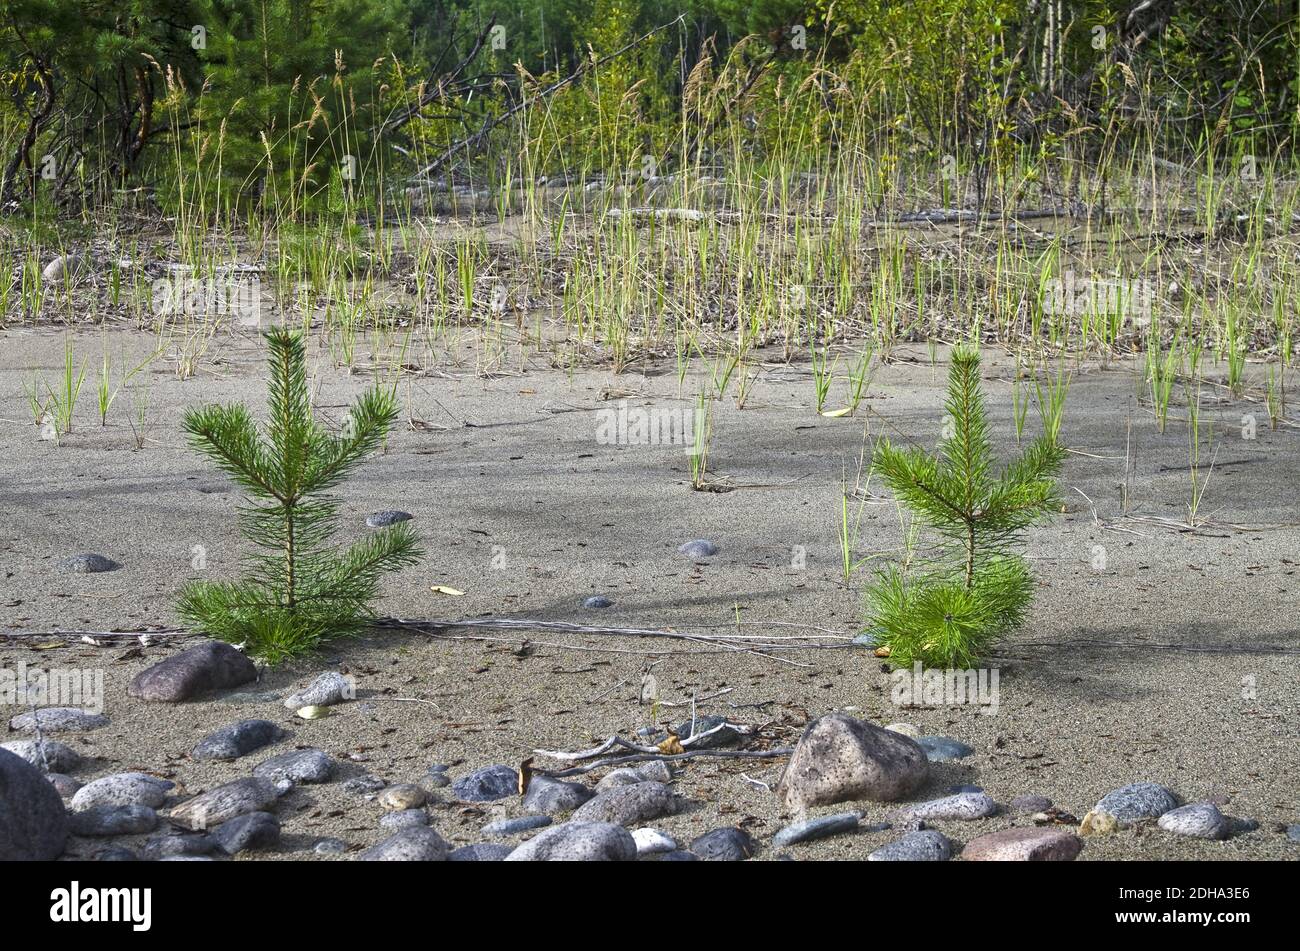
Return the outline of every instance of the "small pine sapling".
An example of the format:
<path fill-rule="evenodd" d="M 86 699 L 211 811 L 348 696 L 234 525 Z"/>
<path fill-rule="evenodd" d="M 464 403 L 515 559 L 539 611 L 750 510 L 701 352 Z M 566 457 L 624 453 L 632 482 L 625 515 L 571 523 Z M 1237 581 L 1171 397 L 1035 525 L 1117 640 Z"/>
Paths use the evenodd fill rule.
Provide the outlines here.
<path fill-rule="evenodd" d="M 186 412 L 183 425 L 191 447 L 207 456 L 250 495 L 240 513 L 242 533 L 256 550 L 246 561 L 248 577 L 235 582 L 188 582 L 180 593 L 177 609 L 183 620 L 222 640 L 244 644 L 249 653 L 274 663 L 314 648 L 327 639 L 357 633 L 371 617 L 383 573 L 416 563 L 422 554 L 416 534 L 406 522 L 383 529 L 344 549 L 331 543 L 338 522 L 338 502 L 326 493 L 383 443 L 399 412 L 393 389 L 374 386 L 354 403 L 343 435 L 328 434 L 313 418 L 307 377 L 305 346 L 301 334 L 278 328 L 266 333 L 270 359 L 269 418 L 262 434 L 243 404 L 206 406 Z"/>
<path fill-rule="evenodd" d="M 867 590 L 868 628 L 888 651 L 890 664 L 908 668 L 918 661 L 927 667 L 972 668 L 998 638 L 1020 624 L 1034 592 L 1030 566 L 1019 552 L 1024 530 L 1059 507 L 1054 478 L 1065 454 L 1051 433 L 1042 436 L 1022 452 L 1020 457 L 996 474 L 986 412 L 980 385 L 980 357 L 974 348 L 957 347 L 949 371 L 945 434 L 936 456 L 919 449 L 899 449 L 883 438 L 875 445 L 873 467 L 916 521 L 939 536 L 937 550 L 930 556 L 880 570 Z"/>

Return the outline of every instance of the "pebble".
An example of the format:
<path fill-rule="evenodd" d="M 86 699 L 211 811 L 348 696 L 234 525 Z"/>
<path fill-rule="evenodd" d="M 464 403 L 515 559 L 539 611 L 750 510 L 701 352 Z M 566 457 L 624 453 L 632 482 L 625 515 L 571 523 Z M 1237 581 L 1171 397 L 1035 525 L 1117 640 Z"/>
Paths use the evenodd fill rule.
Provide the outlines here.
<path fill-rule="evenodd" d="M 158 826 L 158 815 L 153 808 L 140 805 L 117 805 L 113 806 L 96 806 L 71 813 L 71 832 L 80 836 L 106 836 L 139 834 L 153 831 Z"/>
<path fill-rule="evenodd" d="M 578 808 L 572 815 L 573 822 L 588 823 L 610 823 L 624 826 L 653 820 L 676 811 L 677 803 L 671 788 L 660 782 L 644 782 L 636 784 L 615 787 L 602 792 Z"/>
<path fill-rule="evenodd" d="M 683 544 L 677 549 L 678 553 L 693 559 L 709 558 L 717 554 L 720 549 L 715 543 L 705 539 L 696 539 Z"/>
<path fill-rule="evenodd" d="M 272 848 L 279 844 L 281 832 L 279 820 L 269 812 L 255 811 L 235 817 L 222 823 L 213 830 L 210 836 L 216 847 L 226 854 L 233 855 L 243 852 Z"/>
<path fill-rule="evenodd" d="M 810 723 L 800 738 L 777 787 L 777 792 L 788 809 L 800 815 L 810 807 L 855 800 L 893 801 L 907 797 L 929 778 L 929 761 L 923 749 L 913 739 L 839 712 L 826 715 Z"/>
<path fill-rule="evenodd" d="M 399 831 L 359 854 L 357 858 L 362 861 L 444 861 L 448 858 L 449 845 L 434 829 L 426 827 L 414 827 Z"/>
<path fill-rule="evenodd" d="M 533 776 L 530 781 L 522 803 L 523 812 L 552 816 L 558 813 L 572 811 L 591 799 L 595 794 L 591 789 L 581 783 L 565 782 L 545 777 Z"/>
<path fill-rule="evenodd" d="M 1113 817 L 1120 826 L 1151 818 L 1156 818 L 1178 806 L 1177 797 L 1166 787 L 1150 782 L 1139 782 L 1122 787 L 1104 795 L 1094 808 L 1093 812 Z"/>
<path fill-rule="evenodd" d="M 322 674 L 312 681 L 306 688 L 284 699 L 283 704 L 287 709 L 296 710 L 305 706 L 330 706 L 355 699 L 356 693 L 356 686 L 353 678 L 335 671 L 331 671 Z"/>
<path fill-rule="evenodd" d="M 1082 841 L 1069 830 L 1049 827 L 1015 827 L 984 835 L 969 841 L 962 852 L 962 858 L 971 861 L 1072 861 L 1082 849 Z"/>
<path fill-rule="evenodd" d="M 1204 839 L 1217 840 L 1227 838 L 1231 830 L 1231 823 L 1213 803 L 1201 802 L 1183 806 L 1166 812 L 1159 817 L 1158 824 L 1161 829 L 1178 835 Z"/>
<path fill-rule="evenodd" d="M 504 838 L 520 834 L 550 825 L 552 821 L 551 816 L 540 815 L 522 817 L 496 821 L 483 826 L 482 833 L 487 836 Z"/>
<path fill-rule="evenodd" d="M 11 730 L 28 733 L 36 733 L 37 723 L 42 734 L 60 732 L 87 732 L 109 725 L 110 719 L 102 714 L 91 713 L 76 707 L 50 707 L 27 712 L 13 718 L 8 722 Z"/>
<path fill-rule="evenodd" d="M 1291 824 L 1286 827 L 1285 833 L 1289 840 L 1300 843 L 1300 824 Z"/>
<path fill-rule="evenodd" d="M 152 702 L 181 702 L 210 691 L 239 686 L 257 680 L 257 669 L 251 660 L 230 645 L 217 641 L 208 641 L 171 656 L 139 673 L 133 679 L 128 689 L 130 696 Z"/>
<path fill-rule="evenodd" d="M 411 513 L 399 510 L 383 510 L 370 514 L 366 519 L 366 526 L 373 528 L 386 527 L 410 520 L 414 517 Z"/>
<path fill-rule="evenodd" d="M 586 598 L 583 602 L 583 607 L 590 609 L 604 609 L 612 606 L 614 602 L 608 598 L 603 596 L 593 596 Z"/>
<path fill-rule="evenodd" d="M 879 639 L 877 634 L 872 632 L 865 632 L 854 637 L 850 643 L 854 646 L 873 649 L 879 646 Z"/>
<path fill-rule="evenodd" d="M 856 830 L 863 816 L 862 812 L 853 811 L 809 819 L 789 825 L 779 831 L 773 838 L 774 846 L 781 847 Z"/>
<path fill-rule="evenodd" d="M 458 848 L 450 853 L 448 860 L 453 862 L 464 861 L 502 861 L 514 850 L 515 846 L 497 843 L 482 843 L 468 845 Z"/>
<path fill-rule="evenodd" d="M 279 754 L 264 761 L 252 769 L 253 776 L 274 782 L 284 780 L 297 784 L 314 784 L 326 782 L 331 778 L 336 767 L 335 761 L 321 750 L 313 748 L 308 748 Z"/>
<path fill-rule="evenodd" d="M 298 708 L 294 714 L 301 719 L 309 721 L 323 719 L 331 715 L 331 711 L 329 707 L 317 705 L 309 705 Z"/>
<path fill-rule="evenodd" d="M 672 836 L 661 830 L 650 827 L 644 827 L 632 831 L 632 836 L 636 844 L 638 856 L 642 856 L 672 852 L 678 850 L 678 844 Z"/>
<path fill-rule="evenodd" d="M 747 832 L 737 827 L 724 827 L 709 831 L 693 840 L 688 850 L 702 860 L 709 861 L 743 861 L 752 856 L 755 850 L 754 842 Z"/>
<path fill-rule="evenodd" d="M 451 779 L 443 772 L 436 772 L 430 771 L 422 780 L 423 784 L 434 789 L 444 788 L 451 785 Z"/>
<path fill-rule="evenodd" d="M 313 851 L 317 854 L 339 854 L 344 853 L 347 849 L 347 844 L 342 840 L 337 838 L 327 837 L 317 841 L 313 847 Z"/>
<path fill-rule="evenodd" d="M 0 862 L 19 861 L 51 861 L 63 853 L 70 828 L 70 818 L 59 795 L 40 770 L 13 753 L 0 750 Z"/>
<path fill-rule="evenodd" d="M 920 819 L 926 821 L 939 821 L 948 820 L 967 821 L 986 818 L 996 814 L 998 810 L 998 804 L 984 792 L 977 793 L 962 793 L 905 807 L 896 813 L 896 821 L 901 823 L 914 819 Z"/>
<path fill-rule="evenodd" d="M 878 849 L 868 855 L 867 861 L 946 861 L 952 856 L 952 845 L 949 839 L 940 832 L 932 830 L 923 830 L 908 833 L 901 838 Z"/>
<path fill-rule="evenodd" d="M 59 773 L 68 773 L 76 770 L 83 762 L 81 755 L 68 745 L 55 740 L 46 739 L 42 741 L 30 740 L 21 740 L 0 744 L 0 748 L 18 756 L 39 769 L 45 769 L 47 765 L 50 772 Z"/>
<path fill-rule="evenodd" d="M 633 861 L 637 855 L 636 842 L 630 833 L 620 825 L 603 822 L 588 822 L 575 820 L 548 828 L 519 846 L 506 857 L 505 861 Z"/>
<path fill-rule="evenodd" d="M 430 818 L 428 812 L 422 808 L 414 808 L 397 811 L 389 812 L 380 817 L 379 826 L 384 829 L 391 831 L 397 831 L 403 829 L 430 825 Z"/>
<path fill-rule="evenodd" d="M 261 778 L 251 777 L 237 780 L 214 788 L 172 809 L 168 818 L 175 824 L 192 831 L 202 831 L 210 829 L 238 816 L 257 811 L 264 811 L 276 801 L 279 795 L 288 788 L 288 783 L 282 786 Z"/>
<path fill-rule="evenodd" d="M 405 811 L 422 808 L 428 801 L 429 797 L 427 791 L 415 784 L 397 784 L 386 788 L 378 795 L 378 802 L 381 807 L 391 812 Z"/>
<path fill-rule="evenodd" d="M 104 556 L 93 553 L 82 553 L 65 559 L 60 562 L 60 567 L 65 571 L 80 574 L 100 573 L 113 571 L 121 567 L 118 563 Z"/>
<path fill-rule="evenodd" d="M 140 805 L 155 809 L 161 807 L 175 784 L 167 780 L 137 772 L 110 775 L 97 779 L 83 786 L 73 797 L 70 804 L 72 810 L 79 811 L 102 806 Z"/>
<path fill-rule="evenodd" d="M 944 762 L 964 758 L 973 754 L 975 749 L 966 744 L 946 736 L 922 736 L 917 738 L 917 742 L 925 751 L 928 759 L 932 762 Z"/>
<path fill-rule="evenodd" d="M 209 835 L 202 833 L 173 833 L 169 832 L 150 837 L 144 844 L 144 853 L 147 859 L 158 860 L 171 856 L 206 855 L 215 848 L 216 844 Z"/>
<path fill-rule="evenodd" d="M 519 777 L 517 771 L 509 766 L 497 764 L 477 770 L 452 783 L 452 792 L 460 801 L 477 802 L 494 801 L 517 795 L 519 791 Z"/>
<path fill-rule="evenodd" d="M 212 733 L 200 741 L 191 752 L 191 758 L 198 760 L 214 760 L 227 761 L 234 760 L 276 742 L 284 736 L 284 732 L 273 722 L 261 719 L 246 719 L 224 727 Z"/>
<path fill-rule="evenodd" d="M 1029 794 L 1014 797 L 1009 804 L 1010 811 L 1017 814 L 1031 814 L 1045 812 L 1053 807 L 1052 801 L 1046 797 L 1040 795 Z"/>

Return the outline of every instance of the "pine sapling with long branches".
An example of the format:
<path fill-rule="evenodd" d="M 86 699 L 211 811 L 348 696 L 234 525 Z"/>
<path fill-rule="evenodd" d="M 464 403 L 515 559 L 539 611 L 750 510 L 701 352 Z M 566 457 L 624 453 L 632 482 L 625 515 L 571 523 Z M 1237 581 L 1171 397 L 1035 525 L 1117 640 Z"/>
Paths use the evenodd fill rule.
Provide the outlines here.
<path fill-rule="evenodd" d="M 998 638 L 1020 624 L 1032 599 L 1034 582 L 1029 565 L 1019 551 L 1026 528 L 1059 508 L 1055 479 L 1065 455 L 1052 432 L 1043 435 L 997 473 L 981 386 L 978 351 L 965 346 L 953 350 L 946 405 L 949 420 L 937 455 L 918 449 L 900 449 L 883 438 L 875 445 L 873 465 L 898 500 L 922 528 L 929 528 L 938 539 L 933 552 L 878 571 L 867 593 L 868 627 L 888 650 L 892 665 L 972 668 Z"/>
<path fill-rule="evenodd" d="M 348 547 L 333 545 L 340 505 L 328 492 L 381 446 L 399 412 L 392 388 L 372 387 L 352 406 L 343 434 L 328 433 L 313 418 L 307 377 L 305 344 L 300 333 L 277 328 L 266 334 L 270 366 L 267 421 L 261 431 L 244 405 L 207 405 L 187 412 L 183 424 L 191 447 L 207 456 L 249 494 L 240 512 L 241 530 L 255 551 L 246 558 L 247 577 L 235 582 L 188 582 L 181 591 L 177 608 L 184 621 L 218 638 L 245 645 L 248 651 L 273 663 L 312 649 L 327 639 L 357 633 L 367 622 L 384 573 L 416 563 L 422 554 L 415 531 L 405 522 L 385 528 Z"/>

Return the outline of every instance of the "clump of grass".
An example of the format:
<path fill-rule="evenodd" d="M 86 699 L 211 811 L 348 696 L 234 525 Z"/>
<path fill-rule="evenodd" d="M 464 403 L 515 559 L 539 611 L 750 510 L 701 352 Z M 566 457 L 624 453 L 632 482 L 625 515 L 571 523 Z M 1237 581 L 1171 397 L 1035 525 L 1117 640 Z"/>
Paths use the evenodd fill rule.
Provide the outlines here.
<path fill-rule="evenodd" d="M 937 534 L 939 541 L 934 557 L 880 570 L 868 590 L 868 628 L 889 651 L 889 663 L 904 668 L 916 663 L 951 668 L 971 668 L 1000 636 L 1019 625 L 1032 598 L 1033 580 L 1029 565 L 1017 550 L 1024 530 L 1059 507 L 1054 478 L 1065 455 L 1052 433 L 1045 433 L 996 476 L 986 411 L 979 383 L 980 356 L 973 348 L 959 347 L 952 354 L 946 408 L 952 423 L 935 456 L 918 449 L 901 450 L 884 438 L 875 446 L 873 467 L 916 522 Z"/>
<path fill-rule="evenodd" d="M 301 334 L 278 328 L 266 334 L 270 355 L 269 419 L 262 433 L 243 404 L 205 406 L 187 411 L 183 425 L 192 447 L 210 458 L 252 497 L 241 513 L 242 531 L 258 551 L 247 559 L 248 576 L 236 582 L 189 582 L 182 590 L 176 607 L 183 620 L 221 639 L 244 644 L 249 652 L 274 663 L 310 650 L 327 640 L 359 632 L 369 618 L 383 573 L 415 563 L 422 553 L 415 533 L 406 522 L 386 528 L 345 549 L 330 544 L 338 519 L 338 502 L 326 493 L 383 443 L 399 412 L 393 389 L 373 386 L 351 408 L 348 427 L 340 437 L 326 432 L 313 418 L 306 372 L 306 350 Z"/>

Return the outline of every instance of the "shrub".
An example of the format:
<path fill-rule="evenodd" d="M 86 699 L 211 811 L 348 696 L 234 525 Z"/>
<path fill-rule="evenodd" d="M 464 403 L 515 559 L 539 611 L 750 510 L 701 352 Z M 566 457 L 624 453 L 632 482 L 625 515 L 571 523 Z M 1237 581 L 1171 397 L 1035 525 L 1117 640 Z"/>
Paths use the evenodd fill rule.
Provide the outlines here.
<path fill-rule="evenodd" d="M 406 522 L 379 531 L 344 549 L 330 544 L 338 519 L 338 503 L 326 493 L 382 444 L 398 414 L 394 392 L 375 385 L 352 406 L 348 425 L 340 437 L 326 432 L 313 418 L 307 381 L 305 346 L 299 333 L 276 329 L 265 334 L 270 353 L 269 418 L 262 434 L 243 404 L 206 406 L 186 412 L 184 425 L 191 447 L 209 457 L 251 496 L 240 513 L 242 533 L 257 551 L 246 559 L 247 577 L 236 582 L 190 582 L 181 590 L 177 610 L 184 621 L 220 639 L 244 644 L 248 652 L 274 663 L 312 649 L 327 639 L 357 633 L 370 617 L 383 573 L 415 563 L 422 554 L 415 533 Z"/>
<path fill-rule="evenodd" d="M 880 570 L 868 590 L 868 625 L 888 650 L 890 663 L 903 668 L 919 661 L 928 666 L 971 668 L 999 637 L 1020 624 L 1033 596 L 1033 577 L 1027 561 L 1017 552 L 1025 529 L 1059 507 L 1054 478 L 1064 453 L 1053 437 L 1044 435 L 995 476 L 986 412 L 980 384 L 978 351 L 963 346 L 954 350 L 948 381 L 946 434 L 935 456 L 918 449 L 899 449 L 883 438 L 876 444 L 872 465 L 916 522 L 939 537 L 934 554 Z"/>

